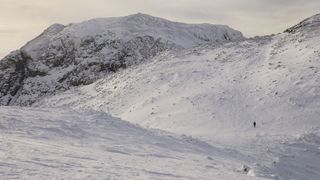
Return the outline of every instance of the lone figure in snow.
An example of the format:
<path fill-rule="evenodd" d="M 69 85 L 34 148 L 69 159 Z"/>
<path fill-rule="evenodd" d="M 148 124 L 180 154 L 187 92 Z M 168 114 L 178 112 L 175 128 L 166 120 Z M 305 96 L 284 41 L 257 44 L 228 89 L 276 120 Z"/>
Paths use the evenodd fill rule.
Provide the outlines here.
<path fill-rule="evenodd" d="M 253 127 L 256 128 L 256 122 L 254 121 L 253 123 Z"/>

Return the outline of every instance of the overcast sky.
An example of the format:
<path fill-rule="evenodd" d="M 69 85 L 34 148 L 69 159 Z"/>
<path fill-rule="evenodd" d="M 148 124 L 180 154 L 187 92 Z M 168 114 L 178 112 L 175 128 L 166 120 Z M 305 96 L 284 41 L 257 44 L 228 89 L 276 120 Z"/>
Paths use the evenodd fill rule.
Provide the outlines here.
<path fill-rule="evenodd" d="M 320 13 L 320 0 L 0 0 L 0 57 L 2 57 L 10 51 L 17 49 L 30 40 L 42 32 L 45 28 L 54 23 L 58 23 L 67 24 L 71 22 L 77 22 L 97 17 L 104 17 L 123 16 L 139 12 L 161 17 L 176 21 L 191 23 L 201 23 L 226 24 L 244 33 L 245 36 L 263 35 L 281 32 L 285 29 L 314 14 Z"/>

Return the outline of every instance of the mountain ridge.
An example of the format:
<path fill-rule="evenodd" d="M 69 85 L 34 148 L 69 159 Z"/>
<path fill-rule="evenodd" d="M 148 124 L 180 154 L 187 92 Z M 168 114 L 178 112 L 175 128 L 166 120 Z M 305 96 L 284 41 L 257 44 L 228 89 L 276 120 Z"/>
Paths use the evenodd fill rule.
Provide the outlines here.
<path fill-rule="evenodd" d="M 320 13 L 305 19 L 296 25 L 289 28 L 284 31 L 285 32 L 291 33 L 295 33 L 299 31 L 307 29 L 309 30 L 313 29 L 317 29 L 320 25 Z"/>
<path fill-rule="evenodd" d="M 123 17 L 96 19 L 67 25 L 55 24 L 49 27 L 37 37 L 29 42 L 19 50 L 13 52 L 0 61 L 0 78 L 4 80 L 0 84 L 0 105 L 30 105 L 38 99 L 45 96 L 54 94 L 68 89 L 75 86 L 90 84 L 96 80 L 116 71 L 123 68 L 143 62 L 156 55 L 169 50 L 182 49 L 207 43 L 221 43 L 244 38 L 241 33 L 226 26 L 206 25 L 191 25 L 173 22 L 164 19 L 142 14 L 137 14 Z"/>

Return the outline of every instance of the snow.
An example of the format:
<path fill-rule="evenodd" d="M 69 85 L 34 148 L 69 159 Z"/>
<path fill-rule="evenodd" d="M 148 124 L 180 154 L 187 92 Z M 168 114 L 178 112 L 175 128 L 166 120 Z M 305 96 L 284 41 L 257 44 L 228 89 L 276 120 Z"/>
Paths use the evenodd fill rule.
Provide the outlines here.
<path fill-rule="evenodd" d="M 15 52 L 3 59 L 1 65 L 0 77 L 4 79 L 0 84 L 0 88 L 4 90 L 0 95 L 0 105 L 9 105 L 28 106 L 46 96 L 55 94 L 61 91 L 67 90 L 74 86 L 85 85 L 89 84 L 119 69 L 135 65 L 148 60 L 161 52 L 172 50 L 179 50 L 208 43 L 212 44 L 240 40 L 244 38 L 240 32 L 223 25 L 197 24 L 185 24 L 171 21 L 143 14 L 136 14 L 128 16 L 115 18 L 100 18 L 65 26 L 60 24 L 54 24 L 47 29 L 40 35 Z M 18 62 L 22 69 L 17 74 L 15 65 L 13 61 Z M 12 83 L 16 83 L 13 87 Z"/>
<path fill-rule="evenodd" d="M 44 51 L 49 48 L 49 44 L 53 37 L 63 30 L 65 27 L 64 25 L 58 24 L 53 24 L 44 31 L 44 32 L 34 39 L 26 44 L 26 45 L 21 48 L 28 53 L 32 58 L 36 59 L 41 56 Z"/>
<path fill-rule="evenodd" d="M 317 30 L 320 24 L 320 14 L 317 14 L 313 16 L 304 20 L 298 24 L 286 30 L 285 32 L 294 33 L 306 31 L 309 33 L 313 30 Z"/>
<path fill-rule="evenodd" d="M 320 178 L 320 108 L 320 65 L 319 61 L 320 53 L 318 15 L 281 34 L 234 41 L 206 44 L 207 39 L 214 41 L 215 35 L 207 36 L 208 29 L 219 27 L 208 25 L 187 25 L 140 14 L 119 18 L 96 19 L 64 27 L 57 25 L 47 31 L 60 36 L 69 36 L 76 39 L 84 36 L 105 33 L 106 37 L 116 37 L 127 38 L 126 34 L 141 35 L 140 33 L 152 35 L 183 47 L 181 51 L 164 51 L 142 63 L 109 75 L 87 86 L 74 87 L 67 91 L 47 97 L 43 97 L 29 108 L 15 107 L 0 107 L 0 142 L 5 145 L 0 148 L 0 176 L 6 178 L 35 178 L 43 179 L 48 177 L 67 179 L 256 179 L 298 179 L 311 180 Z M 50 82 L 72 67 L 53 69 L 50 76 L 46 77 Z M 30 81 L 39 82 L 41 78 L 33 77 Z M 257 122 L 257 127 L 253 128 L 253 122 Z M 169 25 L 172 32 L 166 32 Z M 199 39 L 205 40 L 199 46 Z M 199 37 L 198 32 L 203 36 Z"/>
<path fill-rule="evenodd" d="M 121 39 L 127 41 L 136 37 L 150 36 L 165 42 L 168 42 L 179 47 L 187 48 L 206 43 L 212 43 L 243 39 L 242 33 L 231 28 L 225 25 L 197 24 L 187 24 L 175 22 L 160 18 L 144 14 L 140 13 L 123 17 L 101 18 L 94 19 L 78 23 L 73 23 L 66 26 L 58 24 L 55 24 L 51 26 L 38 37 L 30 42 L 21 49 L 25 50 L 34 59 L 38 59 L 41 55 L 48 47 L 52 41 L 67 39 L 75 42 L 78 49 L 82 40 L 87 37 L 92 37 L 99 36 L 103 39 Z"/>
<path fill-rule="evenodd" d="M 1 144 L 0 153 L 0 177 L 6 179 L 42 179 L 46 178 L 55 179 L 177 179 L 209 179 L 213 177 L 221 179 L 252 179 L 240 173 L 234 169 L 239 164 L 234 160 L 234 155 L 200 141 L 185 137 L 179 137 L 175 135 L 159 131 L 144 129 L 103 113 L 91 112 L 78 112 L 60 109 L 41 109 L 14 107 L 0 107 L 0 127 L 1 133 L 0 140 Z"/>
<path fill-rule="evenodd" d="M 284 34 L 272 38 L 268 38 L 257 41 L 252 40 L 227 44 L 216 47 L 202 47 L 184 51 L 177 54 L 173 53 L 154 58 L 152 62 L 124 70 L 88 86 L 64 93 L 45 100 L 41 104 L 45 106 L 65 106 L 77 109 L 87 108 L 107 112 L 128 121 L 140 124 L 147 127 L 160 129 L 180 134 L 189 134 L 210 139 L 237 138 L 241 132 L 250 130 L 254 121 L 268 133 L 277 134 L 282 134 L 303 132 L 318 125 L 319 105 L 318 95 L 319 87 L 316 82 L 320 81 L 317 73 L 320 64 L 316 61 L 318 54 L 304 47 L 309 46 L 315 49 L 319 48 L 316 39 L 293 45 L 289 44 L 295 37 Z"/>
<path fill-rule="evenodd" d="M 305 179 L 312 179 L 319 176 L 319 159 L 313 158 L 318 152 L 315 148 L 320 146 L 317 140 L 312 147 L 302 140 L 297 140 L 295 136 L 303 134 L 313 134 L 319 131 L 320 100 L 318 83 L 320 66 L 319 61 L 319 36 L 309 36 L 305 34 L 295 34 L 285 33 L 274 36 L 269 36 L 218 45 L 206 45 L 178 52 L 165 53 L 157 56 L 149 62 L 121 71 L 87 86 L 79 88 L 45 99 L 33 106 L 38 107 L 62 107 L 80 110 L 86 109 L 105 112 L 122 119 L 146 128 L 158 129 L 177 134 L 191 136 L 215 146 L 227 148 L 244 155 L 239 157 L 239 161 L 251 168 L 247 175 L 260 177 L 286 179 L 290 177 L 300 179 L 309 170 L 301 167 L 309 165 L 314 171 L 309 172 Z M 292 160 L 292 157 L 287 158 L 288 150 L 298 154 L 303 153 L 299 161 Z M 253 128 L 253 121 L 257 121 L 257 128 Z M 298 148 L 294 149 L 296 143 L 301 144 Z M 306 145 L 306 149 L 299 148 Z M 316 135 L 313 140 L 319 139 Z"/>
<path fill-rule="evenodd" d="M 205 42 L 222 42 L 228 40 L 237 40 L 243 38 L 241 33 L 232 29 L 227 26 L 223 25 L 197 24 L 186 24 L 174 22 L 168 20 L 139 13 L 133 15 L 117 18 L 103 18 L 95 19 L 80 23 L 74 24 L 64 29 L 63 34 L 69 34 L 79 39 L 82 37 L 98 35 L 103 35 L 124 39 L 146 35 L 162 39 L 186 48 L 202 44 Z"/>

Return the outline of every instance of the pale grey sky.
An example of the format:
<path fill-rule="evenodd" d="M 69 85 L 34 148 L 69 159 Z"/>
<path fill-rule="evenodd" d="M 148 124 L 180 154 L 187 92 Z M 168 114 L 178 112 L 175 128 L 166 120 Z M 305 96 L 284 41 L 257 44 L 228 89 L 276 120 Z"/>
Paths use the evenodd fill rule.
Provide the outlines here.
<path fill-rule="evenodd" d="M 17 49 L 33 38 L 40 34 L 45 28 L 54 23 L 58 23 L 67 24 L 73 22 L 77 22 L 98 17 L 106 17 L 123 16 L 140 12 L 177 21 L 189 23 L 202 23 L 225 24 L 244 33 L 245 36 L 263 35 L 281 32 L 285 29 L 308 17 L 320 12 L 320 0 L 0 0 L 0 59 L 10 51 Z"/>

